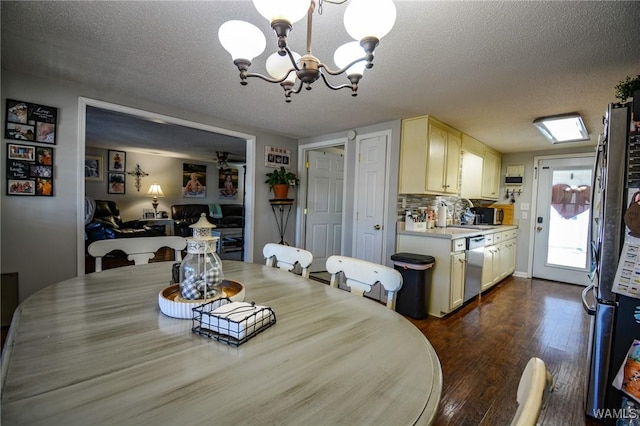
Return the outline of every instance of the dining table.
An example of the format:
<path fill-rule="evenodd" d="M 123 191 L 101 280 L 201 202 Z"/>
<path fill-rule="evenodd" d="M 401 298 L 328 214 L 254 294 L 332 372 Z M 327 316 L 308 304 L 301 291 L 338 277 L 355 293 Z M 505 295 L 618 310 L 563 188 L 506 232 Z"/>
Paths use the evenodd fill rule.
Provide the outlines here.
<path fill-rule="evenodd" d="M 111 269 L 72 278 L 44 288 L 21 303 L 14 314 L 2 354 L 1 423 L 8 425 L 143 425 L 182 425 L 201 424 L 224 425 L 357 425 L 361 424 L 394 425 L 432 424 L 443 392 L 440 360 L 425 335 L 406 318 L 378 302 L 280 269 L 252 263 L 224 260 L 223 265 L 224 278 L 244 285 L 244 300 L 272 308 L 277 322 L 236 347 L 193 332 L 193 320 L 167 317 L 158 307 L 158 294 L 170 285 L 173 262 L 159 262 Z"/>

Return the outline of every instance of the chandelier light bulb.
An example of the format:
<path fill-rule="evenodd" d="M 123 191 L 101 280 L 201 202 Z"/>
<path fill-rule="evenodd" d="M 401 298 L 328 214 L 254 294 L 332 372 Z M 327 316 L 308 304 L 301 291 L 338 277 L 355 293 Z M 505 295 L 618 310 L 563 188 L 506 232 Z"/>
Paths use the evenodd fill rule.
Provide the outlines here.
<path fill-rule="evenodd" d="M 273 78 L 278 80 L 283 78 L 292 68 L 294 68 L 288 55 L 282 56 L 277 52 L 275 52 L 267 58 L 265 66 L 267 71 Z M 296 80 L 296 74 L 294 69 L 294 72 L 290 72 L 284 82 L 288 82 L 294 84 Z M 292 55 L 297 64 L 301 57 L 298 53 L 291 51 Z"/>
<path fill-rule="evenodd" d="M 396 8 L 392 0 L 352 0 L 345 11 L 344 18 L 344 25 L 349 35 L 356 40 L 361 40 L 368 37 L 373 37 L 380 39 L 386 35 L 392 29 L 396 19 Z"/>
<path fill-rule="evenodd" d="M 251 61 L 265 50 L 266 46 L 266 40 L 264 35 L 256 26 L 244 21 L 232 20 L 224 23 L 219 29 L 218 36 L 221 44 L 231 55 L 233 60 L 242 59 Z"/>
<path fill-rule="evenodd" d="M 334 56 L 334 63 L 341 69 L 345 67 L 354 60 L 364 57 L 365 53 L 359 42 L 355 41 L 344 44 L 336 49 Z M 366 65 L 366 61 L 363 60 L 351 66 L 346 72 L 347 75 L 351 75 L 356 74 L 363 75 Z"/>
<path fill-rule="evenodd" d="M 253 3 L 258 12 L 271 23 L 275 20 L 284 20 L 292 24 L 300 20 L 306 16 L 310 6 L 311 0 L 253 0 Z"/>

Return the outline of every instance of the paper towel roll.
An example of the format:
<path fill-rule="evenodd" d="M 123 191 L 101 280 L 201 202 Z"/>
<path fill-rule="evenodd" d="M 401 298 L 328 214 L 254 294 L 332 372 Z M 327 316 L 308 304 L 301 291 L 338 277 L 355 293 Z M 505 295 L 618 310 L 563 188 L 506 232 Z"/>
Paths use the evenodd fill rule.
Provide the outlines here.
<path fill-rule="evenodd" d="M 439 227 L 446 227 L 447 221 L 447 207 L 444 205 L 438 207 L 437 214 L 437 221 L 436 226 Z"/>

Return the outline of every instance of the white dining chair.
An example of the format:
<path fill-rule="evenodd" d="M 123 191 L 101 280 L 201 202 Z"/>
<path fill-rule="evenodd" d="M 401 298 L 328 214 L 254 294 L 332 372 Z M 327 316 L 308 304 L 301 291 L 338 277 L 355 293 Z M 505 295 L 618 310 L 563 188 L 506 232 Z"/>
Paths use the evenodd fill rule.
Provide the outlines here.
<path fill-rule="evenodd" d="M 263 254 L 266 260 L 266 266 L 273 266 L 293 272 L 297 264 L 302 270 L 301 275 L 306 278 L 309 278 L 309 268 L 313 261 L 313 256 L 311 252 L 300 248 L 273 243 L 267 243 L 263 249 Z"/>
<path fill-rule="evenodd" d="M 544 361 L 536 357 L 532 357 L 528 362 L 521 376 L 517 391 L 517 398 L 518 408 L 515 415 L 512 420 L 511 426 L 536 426 L 543 404 L 545 391 L 553 391 L 553 377 L 547 369 Z"/>
<path fill-rule="evenodd" d="M 95 258 L 95 272 L 102 271 L 102 258 L 107 254 L 118 249 L 126 254 L 129 261 L 134 261 L 134 265 L 146 264 L 154 257 L 156 252 L 161 248 L 166 247 L 173 249 L 175 253 L 174 259 L 177 261 L 182 261 L 181 251 L 186 247 L 186 239 L 179 236 L 160 236 L 156 237 L 140 237 L 100 240 L 95 241 L 88 246 L 88 253 Z"/>
<path fill-rule="evenodd" d="M 383 286 L 387 293 L 387 301 L 386 306 L 391 309 L 395 310 L 397 292 L 401 289 L 403 282 L 402 275 L 396 270 L 387 266 L 382 265 L 359 259 L 343 256 L 334 255 L 329 257 L 326 262 L 326 269 L 331 275 L 330 285 L 333 287 L 338 287 L 338 273 L 342 272 L 346 280 L 346 284 L 350 289 L 352 293 L 361 296 L 366 292 L 371 291 L 372 287 L 378 282 Z"/>

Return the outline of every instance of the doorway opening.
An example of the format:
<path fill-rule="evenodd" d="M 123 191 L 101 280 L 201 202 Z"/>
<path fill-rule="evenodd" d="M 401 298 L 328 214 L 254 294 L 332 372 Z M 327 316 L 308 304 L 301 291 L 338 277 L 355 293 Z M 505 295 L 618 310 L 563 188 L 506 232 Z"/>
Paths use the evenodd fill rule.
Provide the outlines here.
<path fill-rule="evenodd" d="M 336 254 L 344 254 L 344 199 L 346 151 L 345 146 L 346 140 L 333 140 L 302 146 L 299 151 L 300 170 L 305 170 L 301 177 L 301 186 L 304 190 L 300 192 L 300 214 L 298 222 L 300 225 L 296 232 L 296 244 L 312 252 L 314 260 L 310 270 L 310 278 L 325 283 L 329 283 L 329 275 L 326 271 L 326 259 L 330 256 Z"/>
<path fill-rule="evenodd" d="M 190 128 L 241 139 L 246 141 L 245 194 L 244 200 L 245 208 L 245 232 L 243 252 L 244 251 L 244 261 L 253 262 L 254 237 L 252 232 L 254 220 L 255 188 L 253 184 L 255 180 L 255 136 L 173 117 L 92 99 L 80 97 L 79 102 L 79 136 L 78 149 L 79 153 L 78 160 L 79 175 L 84 176 L 84 161 L 86 149 L 86 119 L 88 107 L 94 107 L 129 115 L 158 123 L 165 123 Z M 77 215 L 78 219 L 77 228 L 78 237 L 77 248 L 77 275 L 84 275 L 85 271 L 84 210 L 85 183 L 83 179 L 79 179 L 78 186 Z"/>
<path fill-rule="evenodd" d="M 589 237 L 589 225 L 591 210 L 591 186 L 593 170 L 593 154 L 567 157 L 539 157 L 535 159 L 537 194 L 535 201 L 535 216 L 533 221 L 533 256 L 532 277 L 540 278 L 580 285 L 589 285 L 588 275 L 590 262 Z"/>

